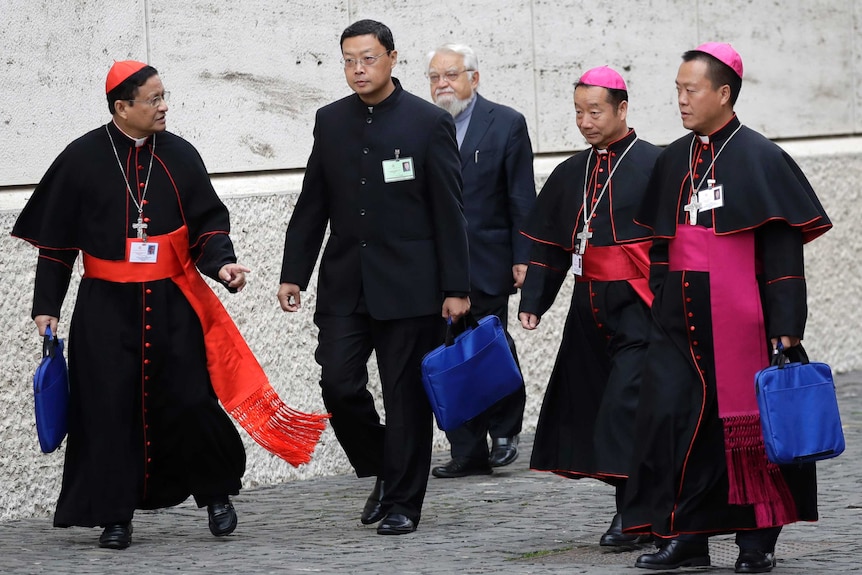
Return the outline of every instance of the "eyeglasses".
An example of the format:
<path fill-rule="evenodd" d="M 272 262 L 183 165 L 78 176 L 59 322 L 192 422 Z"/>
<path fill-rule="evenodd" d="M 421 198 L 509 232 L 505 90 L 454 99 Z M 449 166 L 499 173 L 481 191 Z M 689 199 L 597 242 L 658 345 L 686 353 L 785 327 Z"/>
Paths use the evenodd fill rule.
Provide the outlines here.
<path fill-rule="evenodd" d="M 342 58 L 341 62 L 342 62 L 345 68 L 354 68 L 357 64 L 361 64 L 364 66 L 374 66 L 378 60 L 385 55 L 389 55 L 391 51 L 387 49 L 387 51 L 376 56 L 365 56 L 358 58 Z"/>
<path fill-rule="evenodd" d="M 164 103 L 169 102 L 170 92 L 165 91 L 162 95 L 156 96 L 150 99 L 144 100 L 127 100 L 130 102 L 140 103 L 149 105 L 151 107 L 156 108 L 160 107 Z"/>
<path fill-rule="evenodd" d="M 451 83 L 457 80 L 460 75 L 467 72 L 474 72 L 474 70 L 468 69 L 458 71 L 447 71 L 442 74 L 432 73 L 426 74 L 428 79 L 431 84 L 437 84 L 442 78 Z"/>

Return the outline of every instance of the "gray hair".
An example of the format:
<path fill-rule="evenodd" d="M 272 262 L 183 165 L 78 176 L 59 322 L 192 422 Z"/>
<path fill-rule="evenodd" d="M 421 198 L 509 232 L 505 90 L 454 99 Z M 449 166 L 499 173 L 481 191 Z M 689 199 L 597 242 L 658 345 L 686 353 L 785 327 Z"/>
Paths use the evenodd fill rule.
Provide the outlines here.
<path fill-rule="evenodd" d="M 437 53 L 453 53 L 463 56 L 465 68 L 472 71 L 476 71 L 480 68 L 478 58 L 474 51 L 468 45 L 453 43 L 448 43 L 440 46 L 427 54 L 426 63 L 426 69 L 430 66 L 430 62 Z"/>

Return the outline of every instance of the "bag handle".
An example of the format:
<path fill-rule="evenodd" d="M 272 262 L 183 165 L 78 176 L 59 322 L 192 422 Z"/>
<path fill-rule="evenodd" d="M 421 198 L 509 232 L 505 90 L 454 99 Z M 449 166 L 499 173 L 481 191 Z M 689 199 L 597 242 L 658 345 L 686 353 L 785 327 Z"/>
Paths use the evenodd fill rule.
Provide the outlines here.
<path fill-rule="evenodd" d="M 792 347 L 788 349 L 784 347 L 779 339 L 777 346 L 773 351 L 771 366 L 776 366 L 780 369 L 784 368 L 786 364 L 791 362 L 790 354 L 794 355 L 798 358 L 798 362 L 804 364 L 810 363 L 807 353 L 801 344 Z"/>
<path fill-rule="evenodd" d="M 455 335 L 453 326 L 457 326 L 460 322 L 464 324 L 464 328 L 458 332 L 460 334 L 469 329 L 477 328 L 479 324 L 473 315 L 469 310 L 458 322 L 453 323 L 451 317 L 447 317 L 447 328 L 444 342 L 446 347 L 448 347 L 454 344 Z"/>
<path fill-rule="evenodd" d="M 56 335 L 52 333 L 50 326 L 46 326 L 45 334 L 43 338 L 43 342 L 42 355 L 43 359 L 47 357 L 54 357 L 56 348 L 58 344 L 58 339 Z"/>

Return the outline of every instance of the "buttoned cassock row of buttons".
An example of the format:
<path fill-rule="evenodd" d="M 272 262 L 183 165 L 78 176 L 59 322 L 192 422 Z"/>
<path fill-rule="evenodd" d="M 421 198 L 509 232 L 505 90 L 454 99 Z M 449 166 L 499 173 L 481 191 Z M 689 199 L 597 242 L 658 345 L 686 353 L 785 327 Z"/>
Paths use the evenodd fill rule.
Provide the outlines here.
<path fill-rule="evenodd" d="M 592 282 L 590 282 L 590 289 L 591 287 L 590 296 L 590 303 L 592 307 L 593 314 L 594 320 L 596 323 L 596 327 L 606 332 L 605 337 L 606 340 L 610 340 L 612 335 L 604 330 L 604 325 L 599 319 L 598 314 L 600 310 L 596 303 L 597 293 L 592 290 Z"/>
<path fill-rule="evenodd" d="M 611 152 L 610 154 L 604 153 L 600 153 L 598 156 L 598 173 L 604 173 L 605 169 L 601 164 L 602 160 L 606 160 L 608 164 L 608 170 L 610 170 L 610 157 L 616 157 L 616 152 Z M 599 197 L 596 192 L 600 192 L 602 187 L 604 186 L 604 181 L 599 181 L 599 178 L 596 178 L 595 189 L 597 191 L 592 194 L 591 209 L 598 203 Z M 601 214 L 595 212 L 591 218 L 591 222 L 599 218 Z M 594 232 L 594 228 L 590 225 L 589 232 Z M 607 336 L 608 340 L 611 336 Z"/>
<path fill-rule="evenodd" d="M 148 339 L 152 328 L 148 315 L 152 312 L 152 308 L 147 303 L 147 296 L 152 294 L 152 289 L 146 286 L 144 300 L 143 302 L 145 314 L 144 336 L 145 340 L 143 354 L 144 373 L 143 378 L 143 410 L 144 447 L 145 469 L 144 478 L 148 480 L 150 476 L 149 469 L 149 465 L 152 461 L 149 452 L 151 444 L 148 433 L 149 425 L 147 419 L 147 402 L 149 395 L 148 387 L 150 379 L 149 370 L 151 359 L 147 356 L 152 344 Z"/>
<path fill-rule="evenodd" d="M 703 357 L 699 350 L 699 343 L 697 339 L 694 340 L 697 329 L 694 323 L 694 313 L 691 311 L 686 311 L 688 329 L 691 334 L 690 341 L 695 360 L 701 375 L 705 375 L 706 371 L 701 364 Z M 690 304 L 693 300 L 688 293 L 688 289 L 690 286 L 690 281 L 684 281 L 683 285 L 684 289 L 684 295 L 686 304 Z M 690 309 L 688 305 L 686 305 L 686 309 Z"/>
<path fill-rule="evenodd" d="M 694 313 L 688 310 L 686 313 L 688 327 L 691 334 L 690 340 L 693 354 L 699 371 L 702 376 L 707 372 L 701 364 L 703 357 L 699 350 L 699 343 L 697 339 L 694 339 L 697 329 L 694 323 Z M 690 281 L 685 281 L 683 285 L 684 289 L 684 295 L 686 304 L 692 303 L 692 299 L 688 293 L 688 289 L 690 286 Z M 703 164 L 703 158 L 699 153 L 695 163 Z M 700 148 L 705 151 L 709 149 L 711 145 L 703 143 Z M 693 177 L 696 181 L 700 176 L 694 172 Z M 688 304 L 685 308 L 689 308 Z"/>

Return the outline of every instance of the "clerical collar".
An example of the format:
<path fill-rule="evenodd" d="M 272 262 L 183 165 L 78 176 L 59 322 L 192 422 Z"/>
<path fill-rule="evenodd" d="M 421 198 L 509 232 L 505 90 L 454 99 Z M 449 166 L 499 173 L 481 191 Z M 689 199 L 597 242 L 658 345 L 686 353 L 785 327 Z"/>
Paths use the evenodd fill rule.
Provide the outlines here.
<path fill-rule="evenodd" d="M 735 112 L 729 121 L 723 126 L 711 134 L 705 135 L 695 133 L 695 135 L 702 144 L 709 144 L 716 141 L 721 141 L 727 138 L 732 133 L 734 133 L 740 124 Z"/>
<path fill-rule="evenodd" d="M 604 155 L 610 152 L 617 154 L 621 150 L 626 149 L 630 144 L 633 139 L 637 139 L 634 130 L 631 127 L 624 136 L 610 143 L 605 150 L 593 147 L 595 153 L 599 155 Z"/>
<path fill-rule="evenodd" d="M 148 136 L 141 138 L 135 138 L 131 136 L 125 132 L 118 126 L 113 119 L 112 122 L 117 130 L 129 139 L 133 141 L 136 148 L 143 146 L 149 137 Z"/>

